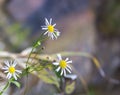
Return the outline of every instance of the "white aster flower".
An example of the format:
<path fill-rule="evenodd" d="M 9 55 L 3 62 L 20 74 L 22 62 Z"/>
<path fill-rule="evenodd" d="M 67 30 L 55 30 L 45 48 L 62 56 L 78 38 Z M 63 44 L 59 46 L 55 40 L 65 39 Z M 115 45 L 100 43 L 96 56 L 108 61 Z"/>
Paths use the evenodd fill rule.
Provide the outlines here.
<path fill-rule="evenodd" d="M 46 17 L 45 20 L 45 26 L 42 26 L 42 30 L 46 30 L 46 33 L 45 31 L 44 35 L 48 34 L 48 38 L 49 36 L 53 41 L 55 37 L 57 39 L 58 36 L 60 36 L 60 32 L 55 28 L 56 24 L 53 24 L 52 26 L 52 19 L 51 17 L 49 22 Z"/>
<path fill-rule="evenodd" d="M 71 69 L 72 70 L 70 66 L 67 64 L 72 63 L 72 60 L 69 61 L 69 58 L 66 58 L 64 61 L 59 53 L 58 55 L 57 53 L 58 61 L 59 62 L 53 62 L 54 65 L 58 66 L 56 70 L 57 72 L 61 71 L 60 75 L 62 75 L 66 76 L 66 71 L 70 73 L 71 73 Z"/>
<path fill-rule="evenodd" d="M 12 61 L 8 62 L 10 61 L 6 61 L 4 62 L 6 66 L 5 66 L 1 69 L 5 70 L 4 73 L 7 73 L 7 78 L 9 79 L 13 77 L 14 77 L 15 81 L 16 80 L 18 79 L 16 78 L 20 76 L 17 74 L 23 73 L 19 70 L 16 70 L 15 67 L 17 64 L 17 62 L 16 61 Z"/>

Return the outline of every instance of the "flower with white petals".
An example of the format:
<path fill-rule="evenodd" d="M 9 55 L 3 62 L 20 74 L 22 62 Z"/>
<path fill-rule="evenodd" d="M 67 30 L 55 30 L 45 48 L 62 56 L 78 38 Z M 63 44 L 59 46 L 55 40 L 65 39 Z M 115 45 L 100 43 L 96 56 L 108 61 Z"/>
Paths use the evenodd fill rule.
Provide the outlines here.
<path fill-rule="evenodd" d="M 18 79 L 16 78 L 20 76 L 17 74 L 23 73 L 19 70 L 16 70 L 15 67 L 17 64 L 17 62 L 16 61 L 12 61 L 8 62 L 10 61 L 6 61 L 4 62 L 6 66 L 5 66 L 1 69 L 5 70 L 4 73 L 7 73 L 7 78 L 9 79 L 13 77 L 14 77 L 15 81 L 16 80 Z"/>
<path fill-rule="evenodd" d="M 69 58 L 65 58 L 67 59 L 63 60 L 60 54 L 57 54 L 58 60 L 58 62 L 53 62 L 53 66 L 54 65 L 58 66 L 56 70 L 58 73 L 60 70 L 61 74 L 60 72 L 61 77 L 62 75 L 66 76 L 66 71 L 70 73 L 71 73 L 71 69 L 72 70 L 70 66 L 67 64 L 72 63 L 72 60 L 69 61 Z"/>
<path fill-rule="evenodd" d="M 52 26 L 52 19 L 51 17 L 49 22 L 46 17 L 45 20 L 45 26 L 42 26 L 42 30 L 46 30 L 46 33 L 45 31 L 44 35 L 48 34 L 48 38 L 49 36 L 53 41 L 55 37 L 57 39 L 58 36 L 60 36 L 60 32 L 55 28 L 56 24 L 53 24 Z"/>

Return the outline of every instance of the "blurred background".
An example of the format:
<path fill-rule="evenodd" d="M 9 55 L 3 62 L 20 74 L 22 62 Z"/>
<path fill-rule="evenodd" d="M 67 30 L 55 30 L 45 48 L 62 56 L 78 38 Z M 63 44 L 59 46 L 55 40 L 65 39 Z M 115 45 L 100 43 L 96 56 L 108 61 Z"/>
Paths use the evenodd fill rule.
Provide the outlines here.
<path fill-rule="evenodd" d="M 61 32 L 61 36 L 56 40 L 52 41 L 48 39 L 44 44 L 45 48 L 43 52 L 45 54 L 51 54 L 59 52 L 68 51 L 82 52 L 86 52 L 97 57 L 101 64 L 101 65 L 107 76 L 120 80 L 120 0 L 0 0 L 0 51 L 4 51 L 3 50 L 11 52 L 19 53 L 25 49 L 33 45 L 33 42 L 35 42 L 43 32 L 40 26 L 45 24 L 44 19 L 45 17 L 49 19 L 49 18 L 53 18 L 53 23 L 57 23 L 56 28 Z M 70 58 L 74 61 L 73 65 L 79 74 L 82 75 L 88 86 L 89 94 L 92 95 L 120 95 L 120 86 L 109 82 L 102 78 L 99 73 L 96 67 L 92 64 L 91 60 L 83 57 L 74 56 Z M 32 87 L 29 90 L 27 95 L 52 95 L 54 94 L 49 94 L 55 91 L 54 90 L 51 85 L 46 84 L 35 78 L 30 79 Z M 71 95 L 87 95 L 83 87 L 79 80 L 76 80 L 78 84 L 75 89 Z M 11 95 L 23 95 L 19 93 L 19 89 L 11 89 Z"/>

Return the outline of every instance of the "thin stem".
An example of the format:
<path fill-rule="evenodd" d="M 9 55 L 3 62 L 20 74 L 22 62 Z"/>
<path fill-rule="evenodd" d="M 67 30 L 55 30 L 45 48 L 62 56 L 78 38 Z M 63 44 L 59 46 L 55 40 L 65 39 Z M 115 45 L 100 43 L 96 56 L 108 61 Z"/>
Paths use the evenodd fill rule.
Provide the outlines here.
<path fill-rule="evenodd" d="M 28 63 L 31 55 L 35 48 L 37 48 L 40 44 L 41 46 L 41 42 L 47 39 L 44 39 L 46 38 L 41 39 L 43 35 L 44 34 L 41 34 L 39 39 L 37 40 L 33 46 L 31 51 L 26 62 L 26 69 L 27 77 L 26 84 L 26 88 L 24 94 L 25 95 L 26 92 L 28 88 Z"/>
<path fill-rule="evenodd" d="M 27 90 L 28 90 L 28 64 L 30 57 L 32 53 L 35 48 L 35 46 L 34 46 L 31 51 L 26 62 L 26 72 L 27 76 L 26 83 L 26 87 L 24 93 L 24 95 L 25 95 Z"/>
<path fill-rule="evenodd" d="M 8 88 L 10 84 L 9 80 L 7 83 L 0 93 L 0 95 L 2 95 L 7 88 Z"/>

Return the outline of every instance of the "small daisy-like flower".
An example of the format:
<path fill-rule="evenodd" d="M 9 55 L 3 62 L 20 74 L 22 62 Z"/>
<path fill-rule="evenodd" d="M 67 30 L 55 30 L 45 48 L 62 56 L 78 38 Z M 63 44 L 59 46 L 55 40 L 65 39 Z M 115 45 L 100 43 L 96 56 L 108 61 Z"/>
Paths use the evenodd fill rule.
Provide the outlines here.
<path fill-rule="evenodd" d="M 66 71 L 70 73 L 71 73 L 71 69 L 72 70 L 70 66 L 67 64 L 72 63 L 72 60 L 69 61 L 69 58 L 66 58 L 64 61 L 59 53 L 58 55 L 57 53 L 58 61 L 59 62 L 53 62 L 53 66 L 54 65 L 58 66 L 56 70 L 57 72 L 61 71 L 60 75 L 62 76 L 62 75 L 66 76 Z"/>
<path fill-rule="evenodd" d="M 49 22 L 46 17 L 45 20 L 45 26 L 42 26 L 42 30 L 46 30 L 46 33 L 45 31 L 44 35 L 48 34 L 48 38 L 49 36 L 53 41 L 55 37 L 57 39 L 58 36 L 60 36 L 60 32 L 55 28 L 56 24 L 53 24 L 52 26 L 52 19 L 51 17 Z"/>
<path fill-rule="evenodd" d="M 15 61 L 10 61 L 12 62 L 6 61 L 4 62 L 6 66 L 5 66 L 1 69 L 5 70 L 4 73 L 7 73 L 7 78 L 9 79 L 13 77 L 14 77 L 15 81 L 16 80 L 18 79 L 16 78 L 20 76 L 17 74 L 23 73 L 19 70 L 16 70 L 15 67 L 17 64 L 17 62 Z"/>

